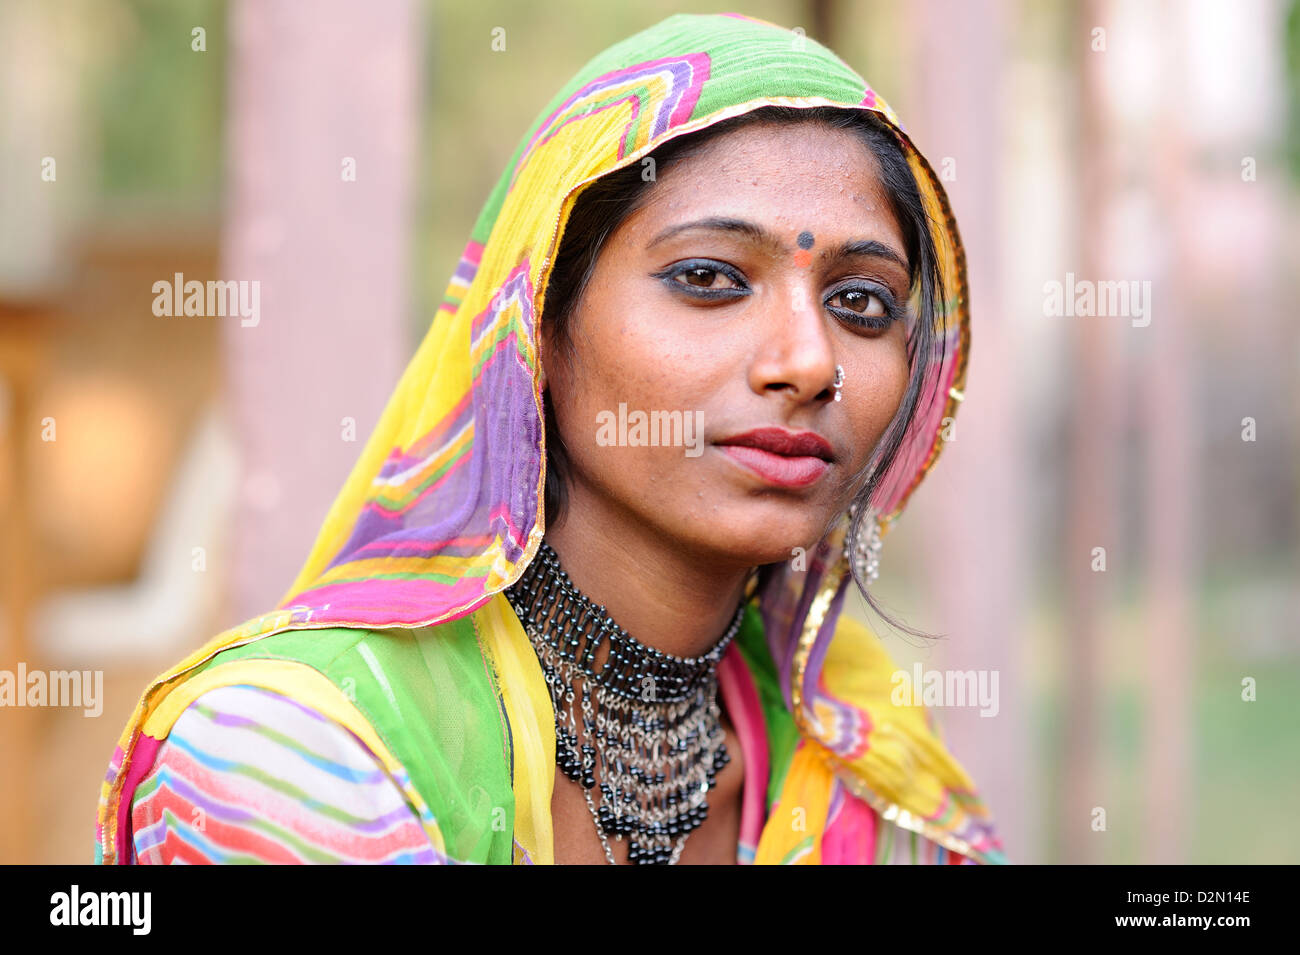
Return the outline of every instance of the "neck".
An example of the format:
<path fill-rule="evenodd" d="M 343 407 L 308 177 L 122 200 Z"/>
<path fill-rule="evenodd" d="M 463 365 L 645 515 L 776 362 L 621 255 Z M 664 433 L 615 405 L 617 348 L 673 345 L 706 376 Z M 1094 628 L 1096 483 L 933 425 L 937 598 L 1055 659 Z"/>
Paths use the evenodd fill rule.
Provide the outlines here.
<path fill-rule="evenodd" d="M 558 555 L 573 584 L 595 603 L 604 605 L 609 616 L 639 643 L 677 657 L 701 657 L 714 647 L 730 625 L 751 568 L 727 564 L 691 553 L 678 542 L 664 539 L 642 524 L 603 519 L 594 508 L 572 509 L 563 522 L 547 530 L 546 539 Z M 603 664 L 604 646 L 597 660 Z"/>

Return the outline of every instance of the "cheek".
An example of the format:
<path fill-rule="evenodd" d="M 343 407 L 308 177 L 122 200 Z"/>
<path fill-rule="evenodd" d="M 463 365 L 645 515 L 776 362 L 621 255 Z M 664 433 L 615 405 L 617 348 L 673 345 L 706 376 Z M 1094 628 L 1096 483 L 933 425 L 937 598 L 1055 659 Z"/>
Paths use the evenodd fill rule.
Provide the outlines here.
<path fill-rule="evenodd" d="M 662 316 L 640 313 L 633 307 L 612 308 L 598 298 L 590 304 L 574 337 L 574 354 L 566 366 L 547 374 L 558 428 L 574 467 L 590 482 L 610 490 L 650 475 L 671 473 L 693 459 L 683 457 L 681 449 L 631 444 L 609 447 L 610 421 L 620 420 L 620 404 L 626 413 L 699 412 L 710 388 L 701 351 L 665 325 Z M 631 428 L 637 419 L 623 417 Z"/>
<path fill-rule="evenodd" d="M 667 309 L 650 307 L 609 295 L 595 295 L 582 318 L 581 331 L 575 342 L 576 353 L 566 389 L 570 406 L 581 408 L 590 422 L 598 411 L 617 411 L 619 403 L 626 403 L 628 410 L 669 411 L 700 408 L 699 402 L 709 394 L 718 360 L 704 337 L 684 335 L 681 325 Z"/>
<path fill-rule="evenodd" d="M 845 395 L 853 419 L 851 432 L 863 438 L 854 448 L 858 467 L 865 465 L 899 408 L 906 392 L 910 371 L 906 355 L 906 343 L 900 336 L 897 342 L 880 341 L 854 362 L 852 373 L 846 366 Z M 851 401 L 847 393 L 851 385 L 856 385 Z"/>

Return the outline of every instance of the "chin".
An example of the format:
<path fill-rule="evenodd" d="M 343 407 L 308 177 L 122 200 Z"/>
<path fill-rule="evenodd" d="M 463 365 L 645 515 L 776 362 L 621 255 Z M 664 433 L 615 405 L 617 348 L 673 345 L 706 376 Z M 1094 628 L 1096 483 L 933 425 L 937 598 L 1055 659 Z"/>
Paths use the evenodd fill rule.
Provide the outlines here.
<path fill-rule="evenodd" d="M 786 502 L 755 507 L 751 505 L 719 515 L 710 530 L 712 548 L 743 564 L 750 566 L 789 561 L 795 556 L 795 548 L 811 549 L 819 540 L 830 518 L 820 507 L 814 514 L 808 508 L 800 515 L 798 505 Z"/>

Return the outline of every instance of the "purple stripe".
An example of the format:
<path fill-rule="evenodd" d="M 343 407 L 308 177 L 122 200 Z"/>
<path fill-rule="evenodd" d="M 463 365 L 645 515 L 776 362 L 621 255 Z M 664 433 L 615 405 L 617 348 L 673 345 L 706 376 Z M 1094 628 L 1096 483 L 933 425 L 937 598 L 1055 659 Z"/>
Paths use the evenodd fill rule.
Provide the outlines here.
<path fill-rule="evenodd" d="M 178 766 L 174 766 L 165 758 L 157 773 L 160 785 L 153 795 L 158 795 L 164 785 L 191 803 L 202 808 L 210 815 L 227 822 L 255 822 L 263 819 L 261 814 L 219 801 L 218 797 L 196 787 L 200 784 L 189 779 Z M 376 819 L 350 822 L 330 816 L 322 816 L 325 820 L 354 832 L 369 834 L 381 832 L 391 827 L 393 823 L 408 820 L 418 825 L 419 821 L 408 806 L 402 805 Z M 320 813 L 318 807 L 309 803 L 314 803 L 345 813 L 341 806 L 316 799 L 304 801 L 277 790 L 277 794 L 287 799 L 293 799 L 296 806 L 305 811 Z M 202 767 L 201 759 L 194 762 Z M 302 840 L 311 844 L 311 838 Z"/>
<path fill-rule="evenodd" d="M 465 258 L 462 258 L 453 274 L 454 278 L 468 284 L 472 282 L 478 270 L 478 263 L 473 262 Z"/>

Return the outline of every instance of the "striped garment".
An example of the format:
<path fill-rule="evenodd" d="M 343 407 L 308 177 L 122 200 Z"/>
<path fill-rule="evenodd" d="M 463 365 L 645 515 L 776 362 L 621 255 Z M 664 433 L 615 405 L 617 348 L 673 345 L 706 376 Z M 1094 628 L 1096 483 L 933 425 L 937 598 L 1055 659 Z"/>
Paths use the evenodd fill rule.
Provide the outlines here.
<path fill-rule="evenodd" d="M 136 861 L 141 864 L 443 864 L 448 861 L 435 849 L 402 791 L 372 751 L 350 731 L 316 711 L 272 691 L 237 684 L 207 691 L 190 704 L 178 719 L 133 798 L 132 813 Z M 878 863 L 959 863 L 972 861 L 892 824 L 881 824 L 877 814 L 838 784 L 833 789 L 822 853 L 823 865 L 872 858 Z M 747 772 L 738 864 L 751 864 L 762 819 L 762 772 Z M 750 760 L 764 744 L 750 720 L 735 720 L 748 766 L 766 770 L 766 760 Z M 846 826 L 849 815 L 857 817 L 856 825 Z"/>
<path fill-rule="evenodd" d="M 400 789 L 366 745 L 338 723 L 282 695 L 256 687 L 239 685 L 210 689 L 187 707 L 160 748 L 152 769 L 137 790 L 132 807 L 135 849 L 140 863 L 433 863 L 441 861 Z"/>

